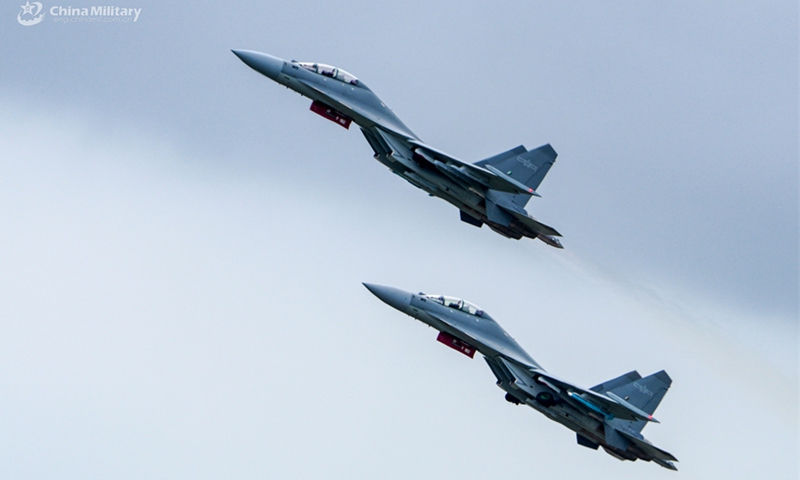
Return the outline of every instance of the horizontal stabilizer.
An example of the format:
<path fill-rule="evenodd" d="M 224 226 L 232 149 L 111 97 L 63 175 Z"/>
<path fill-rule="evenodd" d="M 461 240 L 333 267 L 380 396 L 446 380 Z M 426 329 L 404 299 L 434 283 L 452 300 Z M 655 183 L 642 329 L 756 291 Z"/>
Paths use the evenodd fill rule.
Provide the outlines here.
<path fill-rule="evenodd" d="M 500 218 L 505 218 L 507 223 L 511 216 L 537 234 L 541 234 L 551 236 L 561 236 L 560 233 L 551 227 L 541 223 L 529 216 L 522 206 L 515 202 L 515 196 L 489 189 L 486 193 L 486 198 L 487 216 L 491 221 L 495 221 L 490 214 L 490 208 L 496 210 L 503 210 L 504 215 Z M 495 222 L 505 225 L 509 224 L 497 221 Z"/>
<path fill-rule="evenodd" d="M 499 206 L 508 212 L 519 221 L 537 233 L 552 236 L 562 236 L 557 230 L 534 219 L 529 216 L 518 211 L 507 207 L 503 205 Z"/>
<path fill-rule="evenodd" d="M 618 432 L 625 437 L 646 453 L 657 459 L 671 461 L 679 461 L 673 455 L 653 445 L 643 438 L 639 438 L 636 436 L 626 432 L 623 429 Z"/>

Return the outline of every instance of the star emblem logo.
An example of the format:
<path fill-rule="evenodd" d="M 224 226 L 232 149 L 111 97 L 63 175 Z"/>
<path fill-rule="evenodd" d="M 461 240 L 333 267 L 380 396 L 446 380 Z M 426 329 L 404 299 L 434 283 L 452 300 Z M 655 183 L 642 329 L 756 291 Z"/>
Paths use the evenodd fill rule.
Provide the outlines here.
<path fill-rule="evenodd" d="M 538 167 L 532 163 L 529 159 L 519 156 L 518 155 L 517 159 L 522 165 L 529 169 L 533 170 L 534 174 L 538 169 Z"/>
<path fill-rule="evenodd" d="M 17 17 L 18 23 L 24 26 L 30 26 L 38 24 L 43 20 L 45 13 L 41 2 L 31 2 L 27 0 L 25 5 L 20 5 L 21 10 Z"/>

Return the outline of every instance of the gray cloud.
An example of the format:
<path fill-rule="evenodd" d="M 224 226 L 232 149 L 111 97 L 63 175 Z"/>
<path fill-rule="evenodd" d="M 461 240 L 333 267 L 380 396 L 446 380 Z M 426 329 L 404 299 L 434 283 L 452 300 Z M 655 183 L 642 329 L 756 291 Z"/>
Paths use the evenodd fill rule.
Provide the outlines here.
<path fill-rule="evenodd" d="M 11 478 L 186 476 L 230 477 L 290 476 L 346 478 L 519 475 L 532 471 L 555 476 L 568 464 L 575 473 L 612 478 L 671 475 L 652 465 L 626 464 L 578 447 L 568 431 L 527 409 L 506 405 L 482 361 L 471 362 L 434 342 L 434 332 L 387 308 L 359 285 L 364 280 L 464 296 L 487 308 L 547 369 L 588 386 L 636 367 L 644 373 L 666 368 L 677 381 L 658 413 L 664 423 L 647 429 L 649 438 L 679 455 L 683 476 L 747 478 L 762 472 L 783 476 L 795 470 L 797 380 L 796 327 L 785 324 L 772 333 L 759 326 L 761 319 L 736 310 L 724 311 L 707 300 L 692 304 L 657 285 L 651 290 L 610 278 L 573 254 L 507 240 L 439 219 L 446 209 L 429 208 L 429 199 L 400 185 L 373 204 L 360 202 L 360 193 L 332 197 L 313 189 L 294 196 L 304 185 L 275 178 L 267 167 L 248 173 L 207 168 L 214 158 L 188 159 L 172 146 L 136 133 L 96 136 L 104 128 L 72 114 L 32 114 L 10 105 L 1 125 L 4 132 L 0 213 L 6 220 L 0 242 L 6 254 L 0 259 L 2 308 L 3 463 Z M 381 214 L 407 192 L 395 215 Z M 706 311 L 725 316 L 723 324 L 703 316 Z M 766 427 L 771 441 L 760 441 Z"/>
<path fill-rule="evenodd" d="M 476 160 L 523 142 L 531 146 L 551 141 L 562 156 L 542 189 L 546 199 L 537 201 L 533 211 L 565 232 L 567 246 L 607 267 L 683 286 L 687 292 L 700 289 L 718 301 L 797 319 L 797 125 L 796 6 L 787 2 L 766 7 L 676 3 L 654 6 L 635 4 L 550 7 L 536 4 L 493 6 L 455 4 L 378 6 L 367 3 L 352 6 L 359 14 L 324 2 L 315 4 L 247 5 L 235 9 L 199 4 L 192 9 L 147 2 L 137 24 L 62 25 L 49 22 L 25 29 L 10 15 L 4 20 L 17 41 L 1 48 L 8 67 L 0 80 L 4 95 L 28 103 L 77 108 L 125 130 L 131 125 L 173 139 L 187 153 L 213 152 L 242 169 L 264 162 L 293 178 L 332 182 L 331 190 L 340 195 L 354 178 L 366 182 L 380 176 L 360 136 L 325 131 L 307 115 L 303 102 L 245 68 L 227 49 L 258 48 L 287 58 L 322 59 L 358 73 L 426 140 L 466 159 Z M 360 168 L 344 169 L 339 165 L 351 161 Z M 310 162 L 303 150 L 317 152 Z M 298 131 L 307 123 L 315 132 Z"/>

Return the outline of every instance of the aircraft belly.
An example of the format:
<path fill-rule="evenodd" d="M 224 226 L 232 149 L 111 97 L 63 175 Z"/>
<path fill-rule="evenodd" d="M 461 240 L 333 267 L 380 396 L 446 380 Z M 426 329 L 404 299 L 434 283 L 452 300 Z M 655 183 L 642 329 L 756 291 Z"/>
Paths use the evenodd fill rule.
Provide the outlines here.
<path fill-rule="evenodd" d="M 443 192 L 439 189 L 434 195 L 446 201 L 460 210 L 469 211 L 474 211 L 472 206 L 467 204 L 463 202 L 458 198 L 449 194 L 448 192 Z"/>
<path fill-rule="evenodd" d="M 616 448 L 616 449 L 626 451 L 631 442 L 624 438 L 617 430 L 610 426 L 606 424 L 605 427 L 605 445 Z"/>
<path fill-rule="evenodd" d="M 394 166 L 386 162 L 382 162 L 413 185 L 425 191 L 431 195 L 439 198 L 462 210 L 472 214 L 477 218 L 481 217 L 482 213 L 476 210 L 476 205 L 464 203 L 462 199 L 452 194 L 452 191 L 443 190 L 439 186 L 420 176 L 417 171 L 409 169 L 401 173 L 397 172 Z"/>
<path fill-rule="evenodd" d="M 500 357 L 486 360 L 498 380 L 498 387 L 518 397 L 521 393 L 524 398 L 524 403 L 553 420 L 599 444 L 605 444 L 606 440 L 603 428 L 603 423 L 585 414 L 568 403 L 560 401 L 547 405 L 541 403 L 536 399 L 539 393 L 544 392 L 551 393 L 558 398 L 558 393 L 543 385 L 538 385 L 531 377 L 529 381 L 526 373 L 521 372 L 519 367 Z"/>
<path fill-rule="evenodd" d="M 435 196 L 438 192 L 437 186 L 433 184 L 422 178 L 413 171 L 412 170 L 408 170 L 400 174 L 405 178 L 411 183 L 421 189 Z M 389 168 L 392 168 L 391 164 Z"/>
<path fill-rule="evenodd" d="M 449 201 L 458 207 L 460 203 L 475 207 L 481 202 L 482 198 L 465 188 L 460 186 L 438 174 L 431 173 L 420 168 L 414 172 L 435 186 L 442 198 L 448 197 L 456 199 L 458 203 Z"/>
<path fill-rule="evenodd" d="M 609 454 L 621 460 L 632 460 L 641 459 L 649 461 L 653 458 L 644 452 L 638 452 L 636 448 L 631 449 L 631 442 L 613 428 L 568 406 L 561 405 L 554 407 L 543 407 L 533 400 L 525 402 L 533 408 L 592 442 L 602 447 Z"/>

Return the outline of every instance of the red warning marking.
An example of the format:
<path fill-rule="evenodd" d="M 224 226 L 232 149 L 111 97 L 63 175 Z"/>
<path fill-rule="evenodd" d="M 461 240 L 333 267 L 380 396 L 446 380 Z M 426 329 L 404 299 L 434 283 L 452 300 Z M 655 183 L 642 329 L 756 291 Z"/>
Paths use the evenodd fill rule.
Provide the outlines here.
<path fill-rule="evenodd" d="M 463 341 L 449 334 L 442 331 L 438 336 L 436 340 L 466 355 L 471 358 L 473 358 L 476 350 L 474 347 Z"/>
<path fill-rule="evenodd" d="M 311 105 L 310 110 L 329 120 L 334 122 L 347 129 L 348 129 L 353 119 L 351 119 L 342 113 L 318 101 L 314 101 Z"/>

